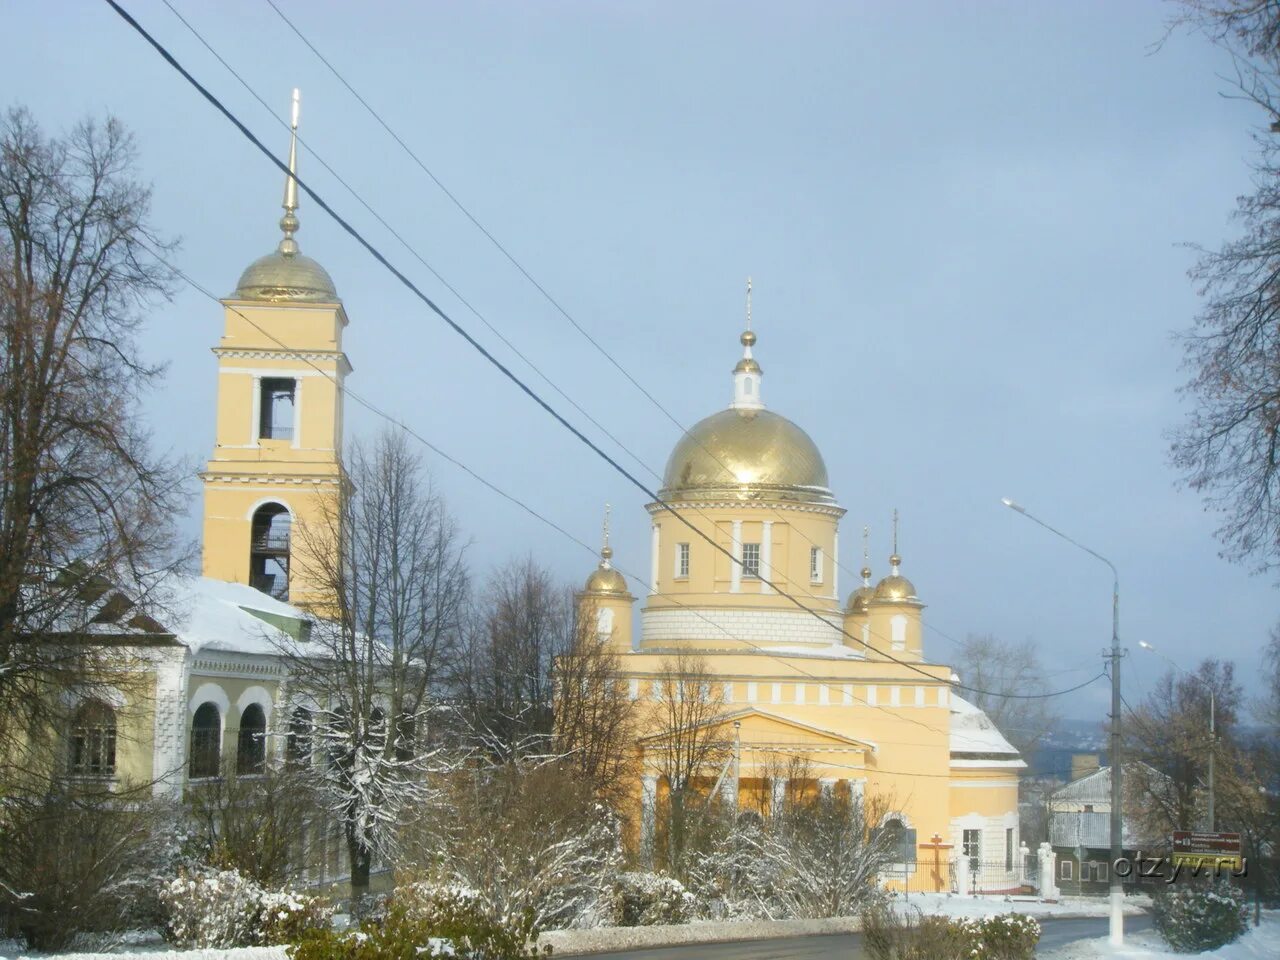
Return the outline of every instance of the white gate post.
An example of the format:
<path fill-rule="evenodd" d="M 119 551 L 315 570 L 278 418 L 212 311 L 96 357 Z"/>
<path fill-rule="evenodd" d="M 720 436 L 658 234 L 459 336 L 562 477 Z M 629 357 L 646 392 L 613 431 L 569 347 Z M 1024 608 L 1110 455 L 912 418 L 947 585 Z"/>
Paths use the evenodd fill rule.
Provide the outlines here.
<path fill-rule="evenodd" d="M 968 896 L 972 894 L 971 883 L 971 876 L 969 871 L 970 863 L 970 858 L 962 852 L 956 858 L 957 885 L 958 895 L 963 896 Z"/>
<path fill-rule="evenodd" d="M 1024 885 L 1027 879 L 1026 862 L 1030 852 L 1025 842 L 1019 844 L 1019 850 L 1017 876 L 1017 881 L 1020 886 Z"/>
<path fill-rule="evenodd" d="M 1056 857 L 1049 843 L 1046 841 L 1041 843 L 1038 852 L 1041 877 L 1041 899 L 1056 900 L 1060 896 L 1056 881 Z"/>

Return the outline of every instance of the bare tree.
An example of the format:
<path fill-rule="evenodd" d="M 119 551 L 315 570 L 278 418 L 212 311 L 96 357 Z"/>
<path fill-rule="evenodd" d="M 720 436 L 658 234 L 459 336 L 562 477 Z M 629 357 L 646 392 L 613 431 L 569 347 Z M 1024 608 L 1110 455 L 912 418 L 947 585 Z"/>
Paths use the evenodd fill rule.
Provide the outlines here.
<path fill-rule="evenodd" d="M 495 570 L 472 615 L 466 662 L 458 682 L 470 725 L 481 746 L 496 762 L 518 761 L 527 755 L 542 760 L 551 755 L 554 720 L 554 665 L 558 657 L 575 651 L 577 631 L 573 592 L 528 556 Z"/>
<path fill-rule="evenodd" d="M 1280 563 L 1280 318 L 1280 143 L 1274 134 L 1280 129 L 1280 6 L 1269 0 L 1179 0 L 1174 26 L 1190 26 L 1230 53 L 1235 66 L 1234 94 L 1258 104 L 1268 128 L 1255 132 L 1256 153 L 1252 160 L 1254 192 L 1238 198 L 1235 217 L 1241 229 L 1239 237 L 1214 250 L 1203 250 L 1191 274 L 1205 303 L 1193 329 L 1183 335 L 1184 361 L 1192 376 L 1183 389 L 1193 403 L 1188 418 L 1174 435 L 1170 457 L 1187 482 L 1222 519 L 1217 532 L 1227 558 L 1270 570 Z"/>
<path fill-rule="evenodd" d="M 574 629 L 574 647 L 557 658 L 553 667 L 555 683 L 555 734 L 553 750 L 578 777 L 594 785 L 597 795 L 609 801 L 615 809 L 621 805 L 625 792 L 633 787 L 637 773 L 636 725 L 635 710 L 624 680 L 619 677 L 619 657 L 597 636 L 595 610 L 579 607 Z"/>
<path fill-rule="evenodd" d="M 651 706 L 651 716 L 645 727 L 652 732 L 644 745 L 646 766 L 667 781 L 666 808 L 659 827 L 662 840 L 657 851 L 664 867 L 680 876 L 684 871 L 685 859 L 701 832 L 699 827 L 718 799 L 710 795 L 713 784 L 732 756 L 732 737 L 721 722 L 724 711 L 722 685 L 715 682 L 704 658 L 683 651 L 663 660 L 655 680 L 657 699 Z"/>
<path fill-rule="evenodd" d="M 11 109 L 0 122 L 0 781 L 11 789 L 37 771 L 48 771 L 49 734 L 66 728 L 64 691 L 76 685 L 84 691 L 99 673 L 98 648 L 82 644 L 86 615 L 110 584 L 127 584 L 139 600 L 170 557 L 179 470 L 152 452 L 137 409 L 141 394 L 162 372 L 142 359 L 135 340 L 147 306 L 167 295 L 172 274 L 151 253 L 172 249 L 149 225 L 150 191 L 136 179 L 136 152 L 132 138 L 116 120 L 80 123 L 63 137 L 47 137 L 25 109 Z"/>
<path fill-rule="evenodd" d="M 1132 782 L 1147 831 L 1159 835 L 1175 829 L 1196 829 L 1205 810 L 1208 756 L 1214 751 L 1218 824 L 1228 824 L 1241 811 L 1233 809 L 1232 797 L 1242 798 L 1248 793 L 1239 784 L 1243 759 L 1237 734 L 1237 709 L 1242 693 L 1231 662 L 1206 658 L 1191 677 L 1170 670 L 1163 675 L 1147 698 L 1133 711 L 1125 725 L 1127 736 L 1126 755 L 1136 761 L 1131 772 L 1126 764 L 1126 778 Z M 1209 734 L 1209 696 L 1207 686 L 1215 692 L 1217 743 Z"/>
<path fill-rule="evenodd" d="M 995 725 L 1022 754 L 1030 754 L 1051 731 L 1057 719 L 1046 699 L 1029 699 L 1015 695 L 1031 695 L 1047 692 L 1044 670 L 1034 645 L 1030 641 L 1008 642 L 989 635 L 968 635 L 955 656 L 954 667 L 968 688 L 975 688 L 964 695 L 987 715 Z"/>
<path fill-rule="evenodd" d="M 393 857 L 398 828 L 407 810 L 420 814 L 433 796 L 432 776 L 445 762 L 445 754 L 432 740 L 432 722 L 439 714 L 444 676 L 460 641 L 470 582 L 456 525 L 400 432 L 387 432 L 368 448 L 355 444 L 346 460 L 353 490 L 333 499 L 320 522 L 308 524 L 302 535 L 308 574 L 331 594 L 332 616 L 315 621 L 308 636 L 283 648 L 295 689 L 297 735 L 318 737 L 324 762 L 313 766 L 322 794 L 342 825 L 351 866 L 351 887 L 357 903 L 367 890 L 373 857 Z"/>
<path fill-rule="evenodd" d="M 863 798 L 860 794 L 823 792 L 793 796 L 762 830 L 753 833 L 751 843 L 770 878 L 771 898 L 781 907 L 784 916 L 795 918 L 816 918 L 854 915 L 875 898 L 879 874 L 899 857 L 899 835 L 892 830 L 878 826 L 882 817 L 896 807 L 885 797 Z"/>

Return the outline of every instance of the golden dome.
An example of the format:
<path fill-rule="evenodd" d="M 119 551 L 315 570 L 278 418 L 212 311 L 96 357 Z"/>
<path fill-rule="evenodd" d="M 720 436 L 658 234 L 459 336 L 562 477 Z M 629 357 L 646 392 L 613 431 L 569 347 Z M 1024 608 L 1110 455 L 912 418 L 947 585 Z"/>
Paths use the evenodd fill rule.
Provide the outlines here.
<path fill-rule="evenodd" d="M 891 574 L 882 579 L 876 586 L 874 600 L 897 603 L 918 603 L 916 589 L 910 580 L 900 575 L 901 557 L 896 553 L 890 557 Z M 897 519 L 895 510 L 895 543 L 896 541 L 896 525 Z"/>
<path fill-rule="evenodd" d="M 586 593 L 605 594 L 627 596 L 628 592 L 625 577 L 615 569 L 608 565 L 612 550 L 606 546 L 602 552 L 603 560 L 596 570 L 588 578 L 584 587 Z"/>
<path fill-rule="evenodd" d="M 874 599 L 878 601 L 899 602 L 918 602 L 915 586 L 906 578 L 900 575 L 889 575 L 882 579 L 875 588 Z"/>
<path fill-rule="evenodd" d="M 867 612 L 869 601 L 875 596 L 875 588 L 863 585 L 852 592 L 846 606 L 846 613 L 853 614 L 863 614 Z"/>
<path fill-rule="evenodd" d="M 231 299 L 295 302 L 335 302 L 339 299 L 333 282 L 326 270 L 315 260 L 299 253 L 288 253 L 277 250 L 251 263 L 241 276 Z"/>
<path fill-rule="evenodd" d="M 678 442 L 667 463 L 660 497 L 664 500 L 779 500 L 829 504 L 834 502 L 823 457 L 810 437 L 798 426 L 781 416 L 764 409 L 730 409 L 718 412 L 694 425 Z"/>

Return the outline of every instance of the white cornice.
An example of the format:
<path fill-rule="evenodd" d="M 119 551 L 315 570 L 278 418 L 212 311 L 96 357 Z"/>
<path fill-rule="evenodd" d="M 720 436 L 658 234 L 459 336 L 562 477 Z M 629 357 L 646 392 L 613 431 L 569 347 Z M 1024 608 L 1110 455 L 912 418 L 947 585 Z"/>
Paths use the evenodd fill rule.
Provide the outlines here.
<path fill-rule="evenodd" d="M 352 373 L 352 367 L 344 352 L 336 351 L 310 350 L 306 351 L 286 348 L 265 348 L 248 349 L 221 347 L 213 347 L 212 352 L 221 359 L 237 359 L 278 361 L 282 359 L 309 362 L 331 361 L 336 363 L 343 374 Z"/>
<path fill-rule="evenodd" d="M 279 486 L 302 486 L 306 485 L 317 486 L 325 485 L 336 486 L 343 482 L 341 477 L 288 476 L 255 474 L 236 474 L 211 471 L 202 471 L 198 475 L 206 484 L 226 483 L 233 484 L 252 483 Z"/>
<path fill-rule="evenodd" d="M 820 514 L 838 519 L 848 513 L 845 509 L 836 505 L 794 502 L 777 500 L 749 500 L 727 499 L 722 501 L 712 500 L 654 502 L 645 506 L 653 517 L 670 509 L 699 511 L 718 508 L 735 510 L 756 509 L 775 511 L 789 510 L 799 512 Z"/>

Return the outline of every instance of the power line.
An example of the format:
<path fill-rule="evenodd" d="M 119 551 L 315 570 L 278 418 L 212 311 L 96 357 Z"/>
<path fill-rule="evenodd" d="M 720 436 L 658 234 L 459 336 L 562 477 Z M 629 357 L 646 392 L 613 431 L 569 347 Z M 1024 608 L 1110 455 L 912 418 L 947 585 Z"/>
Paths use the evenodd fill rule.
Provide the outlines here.
<path fill-rule="evenodd" d="M 104 0 L 253 145 L 299 187 L 351 237 L 469 345 L 566 430 L 659 506 L 732 562 L 743 568 L 742 561 L 712 537 L 700 530 L 677 510 L 661 498 L 561 414 L 438 305 L 300 177 L 278 158 L 215 96 L 178 62 L 174 56 L 114 0 Z M 879 650 L 840 627 L 835 627 L 841 634 L 885 659 L 936 682 L 936 678 L 916 665 Z M 757 579 L 800 609 L 829 627 L 835 626 L 799 599 L 764 576 L 757 575 Z M 1012 699 L 1044 699 L 1073 692 L 1088 684 L 1046 694 L 1000 694 L 957 683 L 952 685 L 975 693 Z"/>
<path fill-rule="evenodd" d="M 653 477 L 661 481 L 662 477 L 655 469 L 644 461 L 541 370 L 537 365 L 524 354 L 436 269 L 344 178 L 284 120 L 280 118 L 265 100 L 243 77 L 173 5 L 169 0 L 161 0 L 184 26 L 266 111 L 270 117 L 296 137 L 320 165 L 416 259 L 522 361 L 546 383 Z M 728 467 L 699 441 L 699 446 L 727 471 Z M 800 536 L 812 545 L 817 546 L 800 528 L 795 528 Z M 783 573 L 783 579 L 799 589 L 802 585 Z M 710 519 L 700 508 L 693 506 L 694 511 L 705 519 Z M 740 541 L 731 537 L 731 542 L 737 546 L 742 545 Z M 781 518 L 781 514 L 773 507 L 773 513 Z"/>

